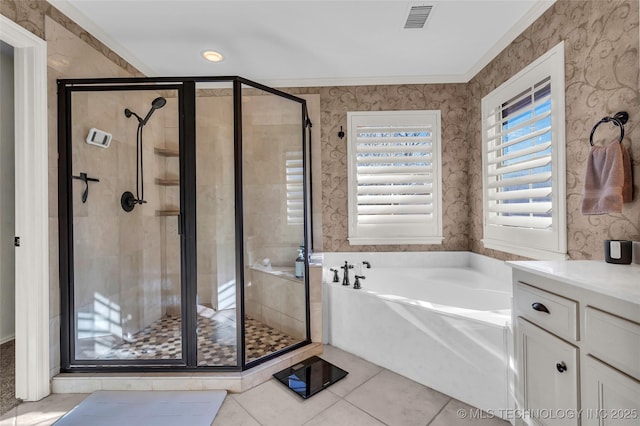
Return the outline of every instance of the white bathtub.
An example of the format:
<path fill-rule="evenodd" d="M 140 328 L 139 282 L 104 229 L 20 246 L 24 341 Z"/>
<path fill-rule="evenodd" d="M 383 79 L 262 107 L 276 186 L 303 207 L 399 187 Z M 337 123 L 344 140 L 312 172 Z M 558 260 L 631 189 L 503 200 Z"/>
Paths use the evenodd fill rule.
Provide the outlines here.
<path fill-rule="evenodd" d="M 323 272 L 325 296 L 325 334 L 327 342 L 478 408 L 499 413 L 512 407 L 509 362 L 511 350 L 511 288 L 510 269 L 501 261 L 466 252 L 358 253 L 324 253 Z M 345 260 L 356 266 L 350 273 L 350 287 L 341 286 L 344 271 L 340 270 L 340 282 L 332 283 L 333 273 L 328 270 L 343 265 Z M 359 291 L 352 288 L 355 273 L 366 276 Z M 366 269 L 362 264 L 363 260 L 369 261 L 373 267 Z"/>

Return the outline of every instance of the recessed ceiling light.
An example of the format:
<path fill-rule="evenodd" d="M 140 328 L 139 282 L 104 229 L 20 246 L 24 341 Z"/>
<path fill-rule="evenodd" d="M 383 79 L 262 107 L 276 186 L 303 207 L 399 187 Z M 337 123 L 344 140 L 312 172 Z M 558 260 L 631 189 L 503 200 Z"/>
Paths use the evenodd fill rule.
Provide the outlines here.
<path fill-rule="evenodd" d="M 210 50 L 202 52 L 202 56 L 207 60 L 213 62 L 219 62 L 223 60 L 224 56 L 220 53 L 216 51 Z"/>

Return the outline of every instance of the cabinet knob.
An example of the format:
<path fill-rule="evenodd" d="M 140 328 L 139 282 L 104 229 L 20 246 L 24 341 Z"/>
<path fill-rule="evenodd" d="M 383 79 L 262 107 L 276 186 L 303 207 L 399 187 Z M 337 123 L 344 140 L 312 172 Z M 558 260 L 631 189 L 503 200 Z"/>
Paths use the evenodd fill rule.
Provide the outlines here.
<path fill-rule="evenodd" d="M 550 312 L 547 307 L 543 304 L 538 302 L 536 302 L 532 304 L 532 309 L 533 309 L 540 312 L 544 312 L 548 314 L 550 314 Z"/>
<path fill-rule="evenodd" d="M 567 367 L 565 363 L 563 362 L 559 362 L 561 363 L 557 363 L 556 366 L 557 371 L 561 373 L 565 372 L 567 369 Z"/>

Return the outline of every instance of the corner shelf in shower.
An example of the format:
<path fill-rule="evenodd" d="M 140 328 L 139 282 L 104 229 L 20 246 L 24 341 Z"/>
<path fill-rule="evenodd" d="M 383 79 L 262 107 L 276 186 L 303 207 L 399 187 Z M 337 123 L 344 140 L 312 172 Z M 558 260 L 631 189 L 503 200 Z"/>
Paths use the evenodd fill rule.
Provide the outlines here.
<path fill-rule="evenodd" d="M 155 182 L 157 185 L 166 186 L 179 186 L 180 183 L 178 178 L 157 178 L 156 177 Z"/>
<path fill-rule="evenodd" d="M 156 148 L 158 147 L 154 148 L 154 153 L 157 155 L 165 157 L 179 157 L 179 151 L 177 147 L 175 148 Z"/>
<path fill-rule="evenodd" d="M 164 210 L 157 210 L 156 213 L 157 216 L 179 216 L 180 214 L 180 210 L 176 209 L 168 209 Z"/>

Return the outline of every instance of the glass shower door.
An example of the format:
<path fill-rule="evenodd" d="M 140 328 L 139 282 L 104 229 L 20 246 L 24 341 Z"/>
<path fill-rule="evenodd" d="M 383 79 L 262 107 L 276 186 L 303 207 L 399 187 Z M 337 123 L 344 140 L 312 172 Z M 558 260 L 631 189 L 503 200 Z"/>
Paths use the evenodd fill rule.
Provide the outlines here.
<path fill-rule="evenodd" d="M 71 127 L 69 131 L 72 179 L 71 183 L 72 245 L 73 261 L 71 294 L 72 318 L 71 354 L 77 364 L 94 364 L 113 365 L 137 363 L 181 363 L 183 358 L 181 291 L 181 238 L 179 233 L 180 189 L 178 90 L 96 89 L 90 91 L 74 90 L 71 94 Z"/>
<path fill-rule="evenodd" d="M 238 367 L 238 345 L 239 341 L 236 264 L 236 234 L 234 136 L 234 115 L 231 82 L 208 84 L 206 88 L 196 85 L 195 107 L 196 111 L 196 132 L 195 151 L 196 179 L 195 198 L 196 202 L 197 266 L 196 282 L 197 286 L 196 305 L 197 367 Z"/>
<path fill-rule="evenodd" d="M 271 355 L 307 340 L 307 335 L 305 262 L 304 179 L 304 159 L 303 117 L 301 103 L 260 89 L 242 86 L 242 172 L 244 243 L 245 347 L 245 362 L 250 363 Z"/>

